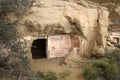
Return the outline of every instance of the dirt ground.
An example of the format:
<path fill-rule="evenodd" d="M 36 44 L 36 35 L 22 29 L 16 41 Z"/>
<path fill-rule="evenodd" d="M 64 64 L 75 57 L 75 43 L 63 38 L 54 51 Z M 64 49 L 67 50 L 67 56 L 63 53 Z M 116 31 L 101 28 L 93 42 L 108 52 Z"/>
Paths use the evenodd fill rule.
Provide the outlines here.
<path fill-rule="evenodd" d="M 38 71 L 45 72 L 52 71 L 56 73 L 58 73 L 62 72 L 66 70 L 70 71 L 70 76 L 66 78 L 68 79 L 66 80 L 84 80 L 83 76 L 82 75 L 82 71 L 80 65 L 81 64 L 77 64 L 70 66 L 72 65 L 64 64 L 60 63 L 62 62 L 63 58 L 48 59 L 44 59 L 46 58 L 42 59 L 32 60 L 31 59 L 30 66 L 32 70 L 32 71 L 37 72 Z"/>

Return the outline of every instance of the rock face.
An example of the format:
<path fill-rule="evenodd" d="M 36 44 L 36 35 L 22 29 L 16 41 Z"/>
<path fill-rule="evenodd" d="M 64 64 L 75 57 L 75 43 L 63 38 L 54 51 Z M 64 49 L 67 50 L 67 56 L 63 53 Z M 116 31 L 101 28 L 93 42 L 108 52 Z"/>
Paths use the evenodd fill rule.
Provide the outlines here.
<path fill-rule="evenodd" d="M 24 23 L 23 25 L 19 26 L 18 25 L 18 30 L 22 35 L 27 36 L 37 37 L 41 36 L 45 36 L 61 34 L 77 34 L 82 38 L 81 49 L 81 54 L 87 55 L 91 55 L 93 52 L 93 47 L 97 47 L 100 46 L 103 48 L 107 47 L 106 46 L 106 38 L 108 34 L 108 30 L 107 32 L 108 26 L 108 19 L 109 13 L 107 9 L 107 8 L 101 6 L 93 3 L 88 3 L 84 1 L 80 2 L 78 4 L 72 1 L 53 0 L 36 0 L 33 5 L 33 6 L 29 12 L 30 13 L 26 16 L 24 18 L 21 22 L 21 24 Z M 33 39 L 31 39 L 30 43 L 33 42 Z M 101 53 L 103 55 L 104 50 Z M 32 44 L 28 45 L 31 46 L 31 45 Z M 100 51 L 99 54 L 100 55 Z"/>
<path fill-rule="evenodd" d="M 106 47 L 107 46 L 106 43 L 110 45 L 112 44 L 110 43 L 113 42 L 115 43 L 115 41 L 108 40 L 111 41 L 111 42 L 106 42 L 106 40 L 107 38 L 112 39 L 107 36 L 111 34 L 112 33 L 108 33 L 108 28 L 110 23 L 119 23 L 119 20 L 115 21 L 116 17 L 114 20 L 112 17 L 110 22 L 109 18 L 111 15 L 109 17 L 109 12 L 107 8 L 107 7 L 100 6 L 99 4 L 96 4 L 92 2 L 81 0 L 83 1 L 75 0 L 35 0 L 35 3 L 34 1 L 33 6 L 29 11 L 28 15 L 24 16 L 23 19 L 17 20 L 19 20 L 19 24 L 16 28 L 25 41 L 26 40 L 28 44 L 28 45 L 26 46 L 31 47 L 33 40 L 37 39 L 38 37 L 45 36 L 53 35 L 66 34 L 72 34 L 72 35 L 76 34 L 80 36 L 81 40 L 80 54 L 85 55 L 90 55 L 95 53 L 95 55 L 102 55 L 104 54 L 104 50 Z M 119 14 L 119 5 L 115 10 L 118 16 Z M 24 39 L 26 37 L 30 37 L 29 40 Z M 27 50 L 30 51 L 30 49 Z M 15 17 L 14 19 L 16 19 Z M 119 19 L 118 17 L 117 19 Z"/>
<path fill-rule="evenodd" d="M 115 47 L 119 47 L 120 41 L 120 6 L 118 5 L 114 7 L 113 8 L 111 12 L 110 11 L 109 20 L 108 33 L 107 44 L 107 48 L 113 50 L 111 49 L 115 49 Z M 109 9 L 109 8 L 108 7 L 108 9 Z"/>

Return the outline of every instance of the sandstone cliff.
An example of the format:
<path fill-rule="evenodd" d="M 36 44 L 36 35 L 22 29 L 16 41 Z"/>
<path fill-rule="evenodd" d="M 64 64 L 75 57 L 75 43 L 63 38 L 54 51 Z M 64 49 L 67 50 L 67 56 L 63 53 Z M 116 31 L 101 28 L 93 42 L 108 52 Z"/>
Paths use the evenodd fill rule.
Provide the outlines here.
<path fill-rule="evenodd" d="M 19 40 L 17 41 L 27 41 L 28 51 L 29 51 L 33 41 L 34 40 L 41 36 L 57 35 L 62 34 L 76 34 L 80 36 L 81 40 L 81 54 L 89 55 L 93 54 L 94 55 L 102 55 L 104 54 L 104 50 L 107 46 L 108 45 L 109 47 L 114 46 L 114 44 L 120 43 L 119 42 L 119 31 L 120 25 L 119 27 L 120 22 L 119 5 L 117 6 L 114 5 L 116 2 L 113 1 L 111 5 L 111 3 L 106 3 L 106 1 L 97 1 L 87 0 L 89 1 L 81 0 L 35 0 L 32 7 L 29 9 L 28 14 L 23 17 L 14 16 L 16 15 L 13 13 L 9 13 L 6 17 L 10 19 L 11 22 L 17 22 L 18 25 L 15 27 L 17 30 L 19 36 L 23 37 Z M 114 34 L 117 35 L 117 39 L 110 36 L 114 36 Z"/>

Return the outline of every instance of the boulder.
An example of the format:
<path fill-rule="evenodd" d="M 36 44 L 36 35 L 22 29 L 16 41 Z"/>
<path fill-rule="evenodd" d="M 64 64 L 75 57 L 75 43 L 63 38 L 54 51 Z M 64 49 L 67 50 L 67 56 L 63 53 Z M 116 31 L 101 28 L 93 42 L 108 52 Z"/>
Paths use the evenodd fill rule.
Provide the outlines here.
<path fill-rule="evenodd" d="M 93 55 L 94 56 L 100 57 L 105 55 L 105 48 L 104 50 L 103 46 L 96 46 L 95 48 L 94 46 Z"/>

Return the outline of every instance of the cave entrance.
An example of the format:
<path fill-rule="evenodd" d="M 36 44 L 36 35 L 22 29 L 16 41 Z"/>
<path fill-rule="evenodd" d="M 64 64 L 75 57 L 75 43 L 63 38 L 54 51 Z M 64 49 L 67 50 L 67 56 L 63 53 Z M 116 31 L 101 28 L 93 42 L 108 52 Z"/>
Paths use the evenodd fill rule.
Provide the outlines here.
<path fill-rule="evenodd" d="M 46 48 L 47 39 L 37 39 L 35 40 L 34 40 L 31 47 L 32 59 L 38 59 L 43 58 L 47 58 L 46 50 L 47 46 Z"/>

